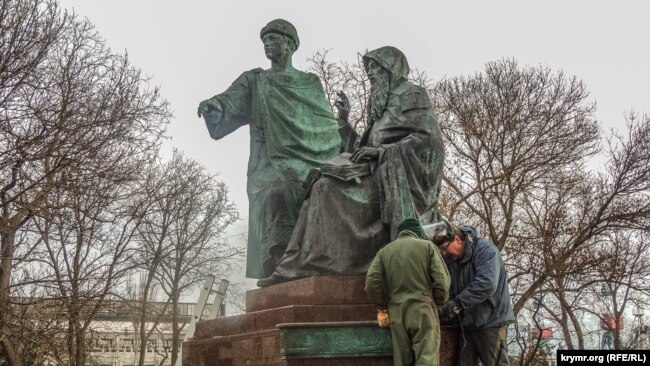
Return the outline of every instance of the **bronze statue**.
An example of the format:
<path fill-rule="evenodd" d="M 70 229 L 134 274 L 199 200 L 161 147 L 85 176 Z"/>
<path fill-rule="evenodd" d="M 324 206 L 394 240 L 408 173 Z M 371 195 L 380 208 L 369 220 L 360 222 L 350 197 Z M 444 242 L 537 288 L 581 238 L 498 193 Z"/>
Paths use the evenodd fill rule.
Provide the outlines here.
<path fill-rule="evenodd" d="M 371 83 L 368 126 L 360 138 L 346 120 L 342 122 L 343 149 L 350 154 L 351 163 L 367 164 L 369 169 L 354 169 L 348 179 L 345 173 L 339 174 L 339 167 L 323 167 L 321 176 L 309 175 L 316 182 L 311 186 L 309 198 L 304 202 L 285 254 L 271 276 L 258 281 L 258 286 L 263 287 L 277 283 L 317 275 L 364 275 L 378 250 L 397 236 L 397 225 L 408 217 L 429 221 L 436 211 L 444 161 L 444 147 L 440 129 L 430 99 L 424 89 L 408 81 L 409 66 L 403 53 L 394 47 L 383 47 L 363 55 L 364 65 Z M 345 95 L 340 94 L 339 115 L 345 117 L 349 108 Z M 335 165 L 339 165 L 346 155 L 338 157 Z"/>
<path fill-rule="evenodd" d="M 211 137 L 219 140 L 247 123 L 250 127 L 250 154 L 248 166 L 247 190 L 249 201 L 249 226 L 246 276 L 252 278 L 261 278 L 271 274 L 277 262 L 282 256 L 296 221 L 304 196 L 303 184 L 310 169 L 317 167 L 339 153 L 340 140 L 337 123 L 326 98 L 319 79 L 315 74 L 302 72 L 292 67 L 292 57 L 299 45 L 299 38 L 293 25 L 286 20 L 276 19 L 267 24 L 260 33 L 266 55 L 271 62 L 271 68 L 266 70 L 259 68 L 244 72 L 226 91 L 200 103 L 198 110 L 199 117 L 203 117 Z"/>

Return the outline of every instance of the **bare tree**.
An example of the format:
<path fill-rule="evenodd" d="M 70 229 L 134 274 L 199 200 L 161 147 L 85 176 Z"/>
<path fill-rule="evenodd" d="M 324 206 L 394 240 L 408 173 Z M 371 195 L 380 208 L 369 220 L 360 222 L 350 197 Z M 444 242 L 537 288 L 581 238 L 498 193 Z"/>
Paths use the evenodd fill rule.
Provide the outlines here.
<path fill-rule="evenodd" d="M 650 123 L 646 117 L 628 115 L 627 136 L 611 135 L 604 155 L 610 160 L 603 172 L 591 173 L 586 170 L 584 163 L 596 153 L 601 141 L 599 127 L 592 115 L 594 106 L 586 101 L 588 95 L 582 82 L 544 68 L 520 68 L 511 59 L 488 64 L 485 73 L 466 78 L 454 78 L 440 83 L 436 89 L 437 106 L 442 116 L 442 125 L 448 148 L 447 190 L 442 206 L 452 218 L 456 215 L 483 228 L 495 244 L 502 249 L 508 264 L 516 314 L 520 312 L 528 301 L 545 293 L 555 294 L 557 302 L 564 313 L 553 314 L 560 324 L 571 347 L 568 328 L 578 333 L 578 347 L 584 347 L 580 321 L 570 309 L 571 301 L 564 290 L 588 285 L 587 273 L 599 260 L 590 255 L 590 246 L 601 236 L 621 228 L 648 228 L 648 174 L 649 170 L 648 135 Z M 581 278 L 587 282 L 574 283 Z"/>
<path fill-rule="evenodd" d="M 8 0 L 0 4 L 0 42 L 2 49 L 0 60 L 0 170 L 0 239 L 2 255 L 0 259 L 0 344 L 9 365 L 20 365 L 20 345 L 8 328 L 12 287 L 20 285 L 12 281 L 13 270 L 43 246 L 43 238 L 20 242 L 21 230 L 38 232 L 26 226 L 37 216 L 43 219 L 54 218 L 60 209 L 70 209 L 75 197 L 84 197 L 83 189 L 109 186 L 108 192 L 121 192 L 116 186 L 136 179 L 140 163 L 153 157 L 170 114 L 156 89 L 147 89 L 147 82 L 125 57 L 111 53 L 89 22 L 77 20 L 75 16 L 61 12 L 56 2 L 47 0 L 18 1 Z M 96 199 L 109 199 L 98 192 Z"/>
<path fill-rule="evenodd" d="M 516 207 L 522 202 L 524 193 L 546 183 L 550 177 L 564 170 L 573 168 L 595 153 L 599 140 L 599 128 L 593 117 L 594 105 L 586 101 L 588 94 L 583 83 L 560 72 L 554 73 L 548 68 L 519 67 L 514 59 L 487 63 L 485 73 L 478 73 L 470 77 L 455 77 L 441 82 L 436 86 L 435 99 L 447 148 L 446 179 L 447 189 L 454 194 L 456 204 L 448 208 L 450 219 L 455 216 L 457 206 L 463 205 L 483 223 L 489 237 L 500 250 L 504 247 L 516 222 Z"/>
<path fill-rule="evenodd" d="M 625 312 L 629 307 L 647 304 L 650 297 L 650 243 L 646 232 L 635 230 L 627 230 L 623 231 L 615 231 L 602 240 L 596 248 L 593 255 L 598 258 L 591 281 L 596 284 L 602 290 L 595 296 L 589 296 L 591 292 L 585 291 L 578 293 L 581 298 L 587 298 L 577 306 L 569 311 L 581 311 L 591 315 L 598 319 L 601 327 L 611 333 L 614 349 L 627 349 L 631 347 L 633 338 L 624 336 L 623 328 L 619 326 L 625 324 Z"/>
<path fill-rule="evenodd" d="M 61 361 L 70 365 L 85 365 L 87 361 L 90 330 L 91 324 L 130 269 L 130 265 L 127 261 L 138 220 L 132 218 L 131 213 L 141 208 L 125 193 L 119 198 L 106 183 L 106 179 L 88 181 L 92 185 L 73 193 L 67 190 L 60 193 L 50 193 L 47 200 L 59 207 L 50 215 L 38 215 L 32 220 L 43 239 L 42 249 L 35 250 L 29 261 L 36 263 L 35 266 L 45 267 L 44 272 L 47 276 L 37 283 L 42 289 L 41 296 L 51 299 L 62 305 L 63 310 L 59 316 L 66 322 L 65 333 L 66 352 L 60 352 Z M 99 189 L 102 193 L 98 195 L 95 189 Z"/>
<path fill-rule="evenodd" d="M 43 66 L 48 51 L 61 32 L 65 19 L 60 17 L 59 10 L 54 1 L 44 3 L 39 8 L 39 1 L 3 1 L 0 5 L 0 88 L 0 172 L 0 262 L 0 341 L 5 359 L 10 364 L 17 362 L 20 351 L 14 343 L 7 339 L 11 334 L 6 325 L 9 321 L 6 316 L 8 312 L 10 278 L 13 265 L 12 259 L 14 255 L 17 228 L 21 227 L 29 218 L 29 210 L 13 210 L 9 206 L 12 200 L 11 191 L 15 189 L 18 183 L 20 169 L 25 162 L 19 151 L 25 151 L 31 140 L 36 140 L 37 135 L 25 133 L 25 126 L 11 124 L 15 119 L 25 114 L 26 102 L 22 95 L 29 94 L 31 83 L 36 79 L 34 71 Z"/>
<path fill-rule="evenodd" d="M 572 179 L 569 184 L 545 185 L 542 190 L 554 197 L 549 201 L 543 199 L 534 204 L 535 195 L 529 195 L 524 208 L 526 213 L 521 225 L 526 228 L 513 235 L 513 243 L 506 248 L 524 266 L 533 265 L 527 269 L 521 268 L 520 273 L 529 275 L 529 282 L 518 292 L 514 307 L 516 311 L 520 310 L 526 301 L 532 298 L 553 278 L 575 275 L 577 268 L 592 267 L 603 260 L 604 256 L 594 256 L 588 253 L 599 240 L 621 229 L 636 229 L 647 230 L 650 217 L 650 200 L 648 186 L 650 182 L 650 134 L 650 119 L 646 116 L 642 118 L 632 115 L 628 117 L 626 138 L 613 133 L 605 153 L 610 157 L 604 172 L 593 175 L 577 169 L 570 173 L 579 180 Z M 531 248 L 522 250 L 520 243 L 527 243 Z"/>
<path fill-rule="evenodd" d="M 232 264 L 243 257 L 243 248 L 234 247 L 221 239 L 224 230 L 238 218 L 235 207 L 228 199 L 226 187 L 195 161 L 186 158 L 176 151 L 169 162 L 151 165 L 143 188 L 152 204 L 143 217 L 144 225 L 140 225 L 138 239 L 138 255 L 134 257 L 145 272 L 143 297 L 140 299 L 141 311 L 145 311 L 152 286 L 159 283 L 166 296 L 161 300 L 168 302 L 171 309 L 173 332 L 171 355 L 171 363 L 175 363 L 180 345 L 181 322 L 178 305 L 181 295 L 202 282 L 206 274 L 220 274 L 226 278 L 231 271 Z M 143 312 L 138 333 L 140 337 L 140 365 L 144 365 L 144 354 L 146 343 L 154 330 L 145 328 L 145 316 Z"/>
<path fill-rule="evenodd" d="M 647 153 L 645 137 L 648 127 L 648 118 L 632 114 L 628 116 L 627 136 L 623 137 L 613 133 L 605 153 L 610 159 L 604 172 L 596 174 L 577 169 L 560 176 L 555 176 L 545 185 L 526 194 L 525 203 L 519 207 L 526 214 L 520 215 L 519 227 L 512 235 L 512 244 L 506 244 L 505 253 L 508 259 L 516 311 L 524 310 L 527 301 L 546 294 L 546 300 L 555 300 L 544 307 L 548 320 L 555 325 L 568 349 L 583 349 L 587 347 L 586 336 L 595 332 L 588 330 L 607 316 L 616 319 L 622 317 L 627 303 L 647 301 L 647 290 L 641 290 L 647 281 L 646 249 L 634 240 L 624 240 L 623 233 L 632 230 L 641 238 L 648 227 Z M 594 289 L 609 281 L 616 283 L 617 295 L 602 296 Z M 611 305 L 603 316 L 603 304 L 608 301 Z M 617 339 L 622 339 L 616 329 L 612 329 Z M 626 347 L 621 340 L 615 347 Z"/>
<path fill-rule="evenodd" d="M 643 231 L 616 231 L 595 240 L 585 247 L 571 259 L 558 266 L 557 275 L 552 278 L 539 293 L 545 300 L 542 305 L 545 324 L 560 333 L 567 349 L 588 349 L 587 336 L 595 334 L 600 335 L 602 329 L 611 334 L 612 346 L 617 349 L 625 349 L 630 347 L 634 341 L 632 332 L 625 333 L 618 325 L 624 324 L 626 308 L 630 308 L 631 304 L 638 305 L 648 304 L 648 277 L 650 277 L 648 251 L 649 244 Z"/>
<path fill-rule="evenodd" d="M 154 302 L 159 298 L 155 278 L 152 274 L 152 267 L 145 264 L 139 260 L 136 260 L 136 268 L 140 270 L 139 275 L 139 280 L 135 282 L 130 278 L 127 287 L 127 297 L 126 302 L 136 337 L 134 347 L 139 362 L 144 362 L 144 352 L 152 343 L 151 336 L 162 336 L 162 331 L 160 325 L 165 319 L 171 306 L 168 299 L 161 307 L 159 302 Z M 156 348 L 155 352 L 167 359 L 169 354 L 167 349 Z M 142 257 L 142 252 L 136 248 L 134 255 L 139 252 Z"/>

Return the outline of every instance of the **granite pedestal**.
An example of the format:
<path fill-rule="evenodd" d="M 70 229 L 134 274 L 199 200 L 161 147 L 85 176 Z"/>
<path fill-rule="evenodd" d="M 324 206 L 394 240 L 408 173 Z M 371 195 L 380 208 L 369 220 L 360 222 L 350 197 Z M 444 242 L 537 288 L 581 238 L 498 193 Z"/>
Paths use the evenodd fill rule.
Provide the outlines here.
<path fill-rule="evenodd" d="M 248 291 L 246 295 L 246 313 L 197 323 L 194 340 L 183 344 L 183 366 L 229 366 L 252 365 L 268 366 L 293 365 L 313 366 L 338 365 L 392 365 L 390 330 L 379 328 L 376 324 L 376 308 L 370 302 L 363 289 L 365 276 L 321 276 L 313 277 Z M 455 328 L 442 327 L 441 332 L 441 365 L 453 365 L 457 340 L 457 332 Z"/>

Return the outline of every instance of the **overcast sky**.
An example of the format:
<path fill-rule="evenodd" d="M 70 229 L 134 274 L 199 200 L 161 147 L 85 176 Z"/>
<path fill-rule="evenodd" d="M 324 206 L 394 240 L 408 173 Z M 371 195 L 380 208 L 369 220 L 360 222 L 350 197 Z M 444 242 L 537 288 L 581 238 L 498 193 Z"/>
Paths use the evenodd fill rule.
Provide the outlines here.
<path fill-rule="evenodd" d="M 514 57 L 522 65 L 543 65 L 576 76 L 584 81 L 598 107 L 596 117 L 607 127 L 623 127 L 625 111 L 650 112 L 650 1 L 610 1 L 547 0 L 543 1 L 380 1 L 376 0 L 280 1 L 245 1 L 61 0 L 61 5 L 92 21 L 114 52 L 128 51 L 132 64 L 151 77 L 171 106 L 175 116 L 168 129 L 170 144 L 203 164 L 229 186 L 231 197 L 240 209 L 242 217 L 246 216 L 248 206 L 245 187 L 249 140 L 247 128 L 243 128 L 219 141 L 211 140 L 203 121 L 196 116 L 197 103 L 226 89 L 240 73 L 256 67 L 269 68 L 259 36 L 260 29 L 273 18 L 285 18 L 297 27 L 301 45 L 294 57 L 294 67 L 305 70 L 307 58 L 319 49 L 330 49 L 330 60 L 354 61 L 357 52 L 387 45 L 395 46 L 404 52 L 411 66 L 427 73 L 432 80 L 478 72 L 490 61 Z M 246 223 L 242 221 L 230 230 L 230 236 L 246 231 Z"/>

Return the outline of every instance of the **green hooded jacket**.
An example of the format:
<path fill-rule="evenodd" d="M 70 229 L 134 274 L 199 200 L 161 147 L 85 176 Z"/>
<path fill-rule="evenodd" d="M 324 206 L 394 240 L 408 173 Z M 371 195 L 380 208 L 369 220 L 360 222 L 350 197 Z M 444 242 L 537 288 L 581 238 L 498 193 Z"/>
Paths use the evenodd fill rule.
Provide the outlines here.
<path fill-rule="evenodd" d="M 450 276 L 439 249 L 431 242 L 427 240 L 419 239 L 415 233 L 406 230 L 401 232 L 396 240 L 388 244 L 378 252 L 369 268 L 366 279 L 365 290 L 373 302 L 380 307 L 384 308 L 411 300 L 427 301 L 427 298 L 432 298 L 436 305 L 443 305 L 449 298 Z"/>

